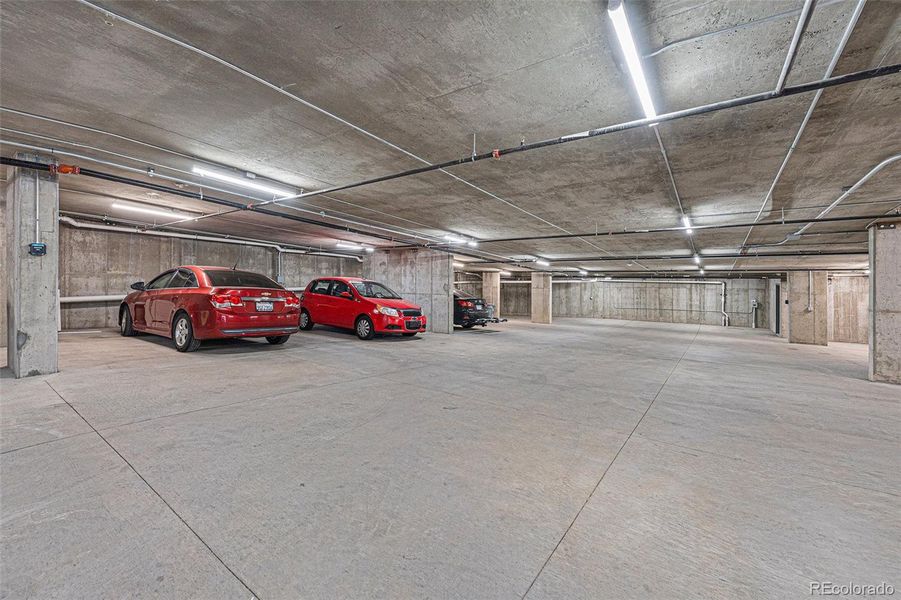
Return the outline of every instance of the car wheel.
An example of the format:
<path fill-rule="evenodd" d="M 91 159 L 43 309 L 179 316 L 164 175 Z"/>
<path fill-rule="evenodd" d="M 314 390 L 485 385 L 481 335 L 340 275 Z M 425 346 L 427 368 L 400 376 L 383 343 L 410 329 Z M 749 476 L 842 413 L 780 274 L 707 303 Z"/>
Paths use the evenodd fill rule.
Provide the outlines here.
<path fill-rule="evenodd" d="M 135 336 L 137 332 L 135 331 L 129 309 L 127 306 L 123 306 L 121 310 L 120 319 L 120 334 L 123 336 Z"/>
<path fill-rule="evenodd" d="M 355 332 L 360 339 L 369 340 L 375 336 L 375 332 L 373 324 L 370 318 L 364 315 L 358 318 L 355 327 Z"/>
<path fill-rule="evenodd" d="M 407 333 L 406 333 L 401 334 L 405 337 L 411 337 L 417 335 L 418 332 L 409 332 Z"/>
<path fill-rule="evenodd" d="M 200 346 L 201 342 L 194 337 L 192 324 L 187 314 L 181 313 L 177 315 L 173 326 L 172 337 L 176 349 L 181 352 L 193 352 Z"/>
<path fill-rule="evenodd" d="M 472 323 L 468 324 L 465 324 L 461 326 L 465 329 L 470 329 L 474 327 L 474 324 L 470 324 Z"/>
<path fill-rule="evenodd" d="M 300 317 L 299 328 L 302 330 L 310 330 L 315 325 L 311 318 L 307 310 L 302 310 Z"/>
<path fill-rule="evenodd" d="M 283 335 L 281 336 L 270 336 L 266 337 L 267 343 L 274 345 L 279 345 L 283 344 L 288 341 L 290 335 Z"/>

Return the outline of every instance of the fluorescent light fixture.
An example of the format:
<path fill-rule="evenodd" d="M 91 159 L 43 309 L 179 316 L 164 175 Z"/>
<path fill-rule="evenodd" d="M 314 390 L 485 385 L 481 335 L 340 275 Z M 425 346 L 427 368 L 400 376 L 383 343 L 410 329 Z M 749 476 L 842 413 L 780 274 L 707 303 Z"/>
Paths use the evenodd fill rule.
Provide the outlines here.
<path fill-rule="evenodd" d="M 612 280 L 612 277 L 610 276 L 606 276 L 605 275 L 604 280 L 608 281 Z"/>
<path fill-rule="evenodd" d="M 546 267 L 551 265 L 548 261 L 541 259 L 536 259 L 535 263 L 536 265 Z"/>
<path fill-rule="evenodd" d="M 466 265 L 462 263 L 458 262 L 454 261 L 456 262 L 453 262 L 453 267 L 456 268 L 465 268 Z"/>
<path fill-rule="evenodd" d="M 467 241 L 467 245 L 474 248 L 478 246 L 478 242 L 474 240 L 469 240 L 471 241 Z"/>
<path fill-rule="evenodd" d="M 358 251 L 363 249 L 362 246 L 352 243 L 339 241 L 336 243 L 336 247 L 346 249 L 358 250 Z"/>
<path fill-rule="evenodd" d="M 288 196 L 294 192 L 278 188 L 256 182 L 247 178 L 223 173 L 196 166 L 194 166 L 191 171 L 196 174 L 229 183 L 234 185 L 267 193 L 277 196 Z"/>
<path fill-rule="evenodd" d="M 687 228 L 686 229 L 686 234 L 688 235 L 692 235 L 693 231 L 691 227 L 691 223 L 689 217 L 683 215 L 682 219 L 683 227 Z"/>
<path fill-rule="evenodd" d="M 466 240 L 457 236 L 451 235 L 446 235 L 445 234 L 444 239 L 453 244 L 461 244 L 466 243 Z"/>
<path fill-rule="evenodd" d="M 608 14 L 612 21 L 628 67 L 629 72 L 646 117 L 651 118 L 657 116 L 643 70 L 640 56 L 637 50 L 625 13 L 624 2 L 620 0 L 611 0 L 609 5 Z"/>
<path fill-rule="evenodd" d="M 133 204 L 129 204 L 120 202 L 113 202 L 111 207 L 115 209 L 124 210 L 146 214 L 171 218 L 175 219 L 182 218 L 190 218 L 194 215 L 190 215 L 183 213 L 166 209 L 161 207 L 157 208 L 153 208 L 145 206 Z"/>
<path fill-rule="evenodd" d="M 701 257 L 697 254 L 696 253 L 693 257 L 693 259 L 696 264 L 700 264 L 701 262 Z"/>
<path fill-rule="evenodd" d="M 702 268 L 699 269 L 699 274 L 703 275 L 705 272 L 706 271 Z"/>
<path fill-rule="evenodd" d="M 579 274 L 583 276 L 588 275 L 588 271 L 581 269 L 577 272 L 579 272 Z"/>
<path fill-rule="evenodd" d="M 502 270 L 498 273 L 502 276 L 511 276 L 512 274 L 511 272 Z"/>

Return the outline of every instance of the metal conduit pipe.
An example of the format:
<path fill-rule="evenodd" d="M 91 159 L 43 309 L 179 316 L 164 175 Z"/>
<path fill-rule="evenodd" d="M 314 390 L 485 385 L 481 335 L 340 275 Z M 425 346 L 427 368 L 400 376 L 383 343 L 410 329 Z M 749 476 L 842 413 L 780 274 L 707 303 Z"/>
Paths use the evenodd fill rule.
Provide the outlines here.
<path fill-rule="evenodd" d="M 148 176 L 147 170 L 56 148 L 38 146 L 21 142 L 0 139 L 0 145 L 9 145 L 35 151 L 74 158 L 91 162 Z M 335 220 L 362 227 L 388 232 L 395 236 L 382 236 L 382 239 L 396 239 L 400 237 L 408 237 L 430 241 L 436 239 L 408 231 L 402 231 L 331 215 L 322 215 Z M 247 199 L 253 202 L 259 202 L 259 198 L 223 188 L 182 178 L 154 172 L 152 177 L 209 190 L 220 192 Z M 235 210 L 217 212 L 161 225 L 154 225 L 150 228 L 158 228 L 184 222 L 229 214 L 246 209 L 247 205 L 230 201 L 227 205 Z M 177 193 L 177 195 L 222 204 L 217 198 L 194 192 Z M 279 205 L 289 209 L 311 214 L 321 215 L 323 211 L 316 211 L 288 205 Z M 182 190 L 174 190 L 160 186 L 152 188 L 169 193 L 185 192 Z M 81 168 L 79 173 L 88 176 L 95 176 L 96 171 Z M 336 228 L 357 233 L 345 227 L 326 224 L 321 226 Z M 128 178 L 128 182 L 147 183 Z M 307 220 L 311 223 L 323 223 L 317 220 Z M 136 158 L 126 157 L 137 162 L 143 162 Z M 381 237 L 370 233 L 365 233 L 371 237 Z M 267 214 L 272 214 L 267 211 L 258 211 Z"/>
<path fill-rule="evenodd" d="M 772 196 L 776 187 L 782 176 L 793 153 L 797 147 L 809 121 L 823 93 L 823 88 L 819 88 L 816 92 L 804 116 L 797 132 L 786 153 L 773 181 L 763 199 L 755 220 L 759 220 Z M 841 56 L 864 7 L 866 0 L 858 0 L 854 10 L 845 28 L 841 39 L 824 74 L 825 78 L 830 78 Z M 740 248 L 746 246 L 753 230 L 751 226 Z M 732 266 L 736 266 L 737 260 Z"/>
<path fill-rule="evenodd" d="M 227 206 L 235 207 L 234 213 L 243 210 L 251 210 L 258 213 L 312 225 L 394 242 L 405 237 L 415 237 L 400 233 L 394 236 L 370 232 L 354 228 L 278 212 L 263 208 L 259 208 L 253 204 L 248 205 L 195 192 L 173 188 L 84 168 L 78 168 L 77 174 L 128 185 Z M 0 156 L 0 164 L 23 168 L 50 171 L 50 166 L 46 164 Z M 491 253 L 475 254 L 456 248 L 453 253 L 473 258 L 484 259 L 486 254 L 491 255 Z M 411 241 L 406 241 L 411 247 L 426 248 L 434 248 L 434 244 Z M 16 142 L 7 142 L 0 140 L 0 144 L 7 143 L 12 145 L 27 146 Z M 353 255 L 335 254 L 342 257 L 353 257 Z M 202 217 L 195 219 L 186 219 L 186 221 L 194 221 Z M 52 148 L 44 151 L 53 152 Z M 376 229 L 374 226 L 364 225 Z M 133 167 L 126 168 L 134 170 Z"/>
<path fill-rule="evenodd" d="M 784 88 L 786 80 L 795 59 L 801 38 L 810 20 L 816 0 L 805 0 L 804 4 L 801 10 L 794 34 L 791 40 L 787 54 L 775 88 L 774 93 L 780 93 Z"/>
<path fill-rule="evenodd" d="M 876 174 L 885 168 L 901 159 L 901 154 L 896 154 L 883 160 L 871 169 L 852 186 L 818 214 L 815 218 L 806 223 L 794 233 L 788 235 L 782 240 L 778 242 L 770 244 L 755 244 L 750 247 L 764 247 L 781 246 L 805 234 L 806 230 L 818 222 L 823 222 L 827 220 L 825 216 L 835 208 L 848 197 L 855 192 L 866 182 Z M 887 214 L 875 216 L 872 219 L 878 219 L 889 215 Z"/>
<path fill-rule="evenodd" d="M 194 175 L 189 171 L 93 146 L 34 133 L 0 126 L 0 131 L 42 139 L 53 142 L 100 152 L 137 163 L 188 175 Z M 403 227 L 384 227 L 382 222 L 368 223 L 340 216 L 333 211 L 328 212 L 315 205 L 309 205 L 320 210 L 314 210 L 286 204 L 277 205 L 295 211 L 324 217 L 355 225 L 391 232 L 402 232 L 406 235 L 426 240 L 431 238 L 418 234 L 413 230 Z M 70 151 L 56 148 L 43 148 L 25 143 L 0 140 L 0 143 L 91 161 L 139 173 L 148 174 L 145 170 L 95 158 Z M 238 197 L 254 201 L 260 200 L 260 198 L 201 182 L 166 175 L 158 172 L 153 172 L 154 177 L 225 193 Z M 192 161 L 205 163 L 221 169 L 227 169 L 227 166 L 192 157 Z M 8 111 L 37 118 L 39 116 L 0 107 L 0 111 Z M 168 152 L 178 156 L 186 156 L 169 149 Z M 135 143 L 141 143 L 131 138 L 124 138 Z M 327 195 L 323 197 L 333 200 L 338 199 Z M 352 203 L 344 202 L 356 207 L 362 208 Z M 218 213 L 204 217 L 218 216 Z M 396 215 L 384 214 L 397 218 Z"/>
<path fill-rule="evenodd" d="M 664 228 L 627 229 L 588 233 L 556 234 L 537 236 L 526 236 L 484 239 L 480 240 L 479 244 L 525 241 L 560 239 L 579 237 L 595 237 L 685 232 L 686 227 L 666 227 Z M 856 216 L 833 217 L 814 219 L 786 219 L 753 223 L 747 222 L 709 225 L 692 225 L 691 230 L 712 230 L 747 227 L 751 225 L 756 227 L 779 226 L 798 224 L 855 221 L 861 221 L 882 218 L 886 214 Z M 446 243 L 431 245 L 432 248 L 438 248 L 449 247 Z M 866 228 L 859 231 L 846 231 L 842 233 L 865 233 Z M 396 246 L 393 248 L 403 248 L 406 246 Z"/>
<path fill-rule="evenodd" d="M 728 259 L 732 258 L 751 259 L 762 259 L 774 257 L 806 257 L 829 256 L 862 255 L 867 255 L 868 251 L 849 250 L 845 251 L 817 251 L 801 250 L 794 252 L 776 252 L 741 255 L 736 253 L 722 254 L 707 254 L 701 255 L 701 259 Z M 682 254 L 667 254 L 663 255 L 647 255 L 576 257 L 569 257 L 550 259 L 545 259 L 555 263 L 566 262 L 591 262 L 614 261 L 659 260 L 690 260 L 693 256 Z M 475 261 L 469 264 L 475 265 L 482 264 L 523 264 L 533 265 L 534 261 L 524 260 L 492 261 L 487 260 L 483 261 Z"/>

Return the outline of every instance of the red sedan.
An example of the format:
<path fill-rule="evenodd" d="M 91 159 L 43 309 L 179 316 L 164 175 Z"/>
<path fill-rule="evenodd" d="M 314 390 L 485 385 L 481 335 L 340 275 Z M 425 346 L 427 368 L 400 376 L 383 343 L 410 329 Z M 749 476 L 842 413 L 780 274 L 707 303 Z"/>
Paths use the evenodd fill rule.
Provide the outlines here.
<path fill-rule="evenodd" d="M 130 287 L 135 290 L 126 297 L 120 308 L 119 317 L 120 332 L 124 336 L 131 336 L 141 331 L 171 338 L 178 351 L 189 352 L 197 349 L 202 340 L 235 337 L 265 337 L 270 344 L 284 344 L 291 334 L 298 332 L 300 302 L 298 297 L 270 279 L 260 274 L 221 267 L 183 266 L 162 273 L 148 283 L 138 282 Z"/>
<path fill-rule="evenodd" d="M 300 329 L 309 330 L 316 323 L 351 329 L 362 339 L 371 339 L 377 334 L 401 334 L 405 336 L 413 336 L 426 330 L 427 320 L 420 307 L 404 300 L 396 293 L 380 283 L 359 278 L 334 277 L 318 279 L 310 282 L 301 296 Z"/>

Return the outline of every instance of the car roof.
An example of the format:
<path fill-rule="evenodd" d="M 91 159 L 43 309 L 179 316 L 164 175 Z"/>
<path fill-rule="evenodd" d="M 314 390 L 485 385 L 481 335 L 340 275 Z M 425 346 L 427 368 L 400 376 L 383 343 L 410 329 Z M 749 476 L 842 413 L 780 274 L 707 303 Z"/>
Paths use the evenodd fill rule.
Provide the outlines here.
<path fill-rule="evenodd" d="M 365 281 L 365 279 L 360 277 L 331 276 L 327 276 L 323 277 L 320 277 L 315 280 L 332 280 L 348 282 L 357 281 Z"/>

